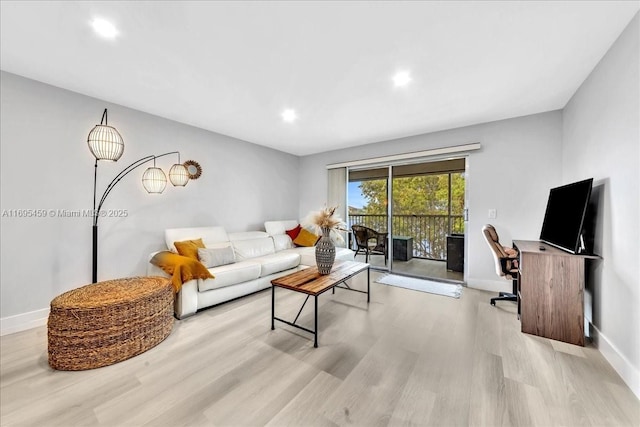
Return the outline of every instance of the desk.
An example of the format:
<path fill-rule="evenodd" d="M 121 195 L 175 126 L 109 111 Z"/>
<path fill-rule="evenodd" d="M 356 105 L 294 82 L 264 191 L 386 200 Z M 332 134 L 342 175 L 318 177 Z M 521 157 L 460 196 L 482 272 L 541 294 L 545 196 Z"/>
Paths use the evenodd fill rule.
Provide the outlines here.
<path fill-rule="evenodd" d="M 538 241 L 513 240 L 513 245 L 519 252 L 518 304 L 521 310 L 521 328 L 522 332 L 540 336 L 577 345 L 584 346 L 584 306 L 585 260 L 600 257 L 587 255 L 574 255 Z"/>

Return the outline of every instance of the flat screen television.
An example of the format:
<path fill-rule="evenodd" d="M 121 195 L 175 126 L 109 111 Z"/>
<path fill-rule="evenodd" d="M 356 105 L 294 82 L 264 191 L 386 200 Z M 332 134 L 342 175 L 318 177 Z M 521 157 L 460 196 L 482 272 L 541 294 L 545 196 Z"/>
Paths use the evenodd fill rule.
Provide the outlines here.
<path fill-rule="evenodd" d="M 591 193 L 593 178 L 550 189 L 543 225 L 540 236 L 540 240 L 551 245 L 572 253 L 584 252 L 585 248 L 581 242 L 581 238 L 585 216 Z"/>

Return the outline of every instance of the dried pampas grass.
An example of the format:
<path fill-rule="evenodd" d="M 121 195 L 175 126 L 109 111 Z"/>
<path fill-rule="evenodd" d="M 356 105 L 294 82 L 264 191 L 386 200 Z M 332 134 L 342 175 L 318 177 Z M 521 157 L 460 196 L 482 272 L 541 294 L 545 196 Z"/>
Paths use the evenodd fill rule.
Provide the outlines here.
<path fill-rule="evenodd" d="M 342 243 L 344 240 L 343 236 L 338 232 L 342 231 L 346 231 L 346 223 L 336 213 L 337 205 L 332 207 L 326 207 L 320 210 L 309 213 L 303 223 L 306 226 L 313 227 L 317 234 L 322 232 L 322 229 L 329 229 L 333 238 Z"/>

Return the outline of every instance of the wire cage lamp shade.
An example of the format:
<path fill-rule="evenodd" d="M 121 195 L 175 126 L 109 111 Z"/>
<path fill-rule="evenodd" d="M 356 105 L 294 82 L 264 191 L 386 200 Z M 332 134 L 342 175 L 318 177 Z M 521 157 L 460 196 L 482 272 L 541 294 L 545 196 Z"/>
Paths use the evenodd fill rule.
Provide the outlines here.
<path fill-rule="evenodd" d="M 118 131 L 113 127 L 107 125 L 107 109 L 105 109 L 100 124 L 95 126 L 90 132 L 87 139 L 88 146 L 91 152 L 97 160 L 102 160 L 117 161 L 122 155 L 124 151 L 124 142 Z"/>
<path fill-rule="evenodd" d="M 172 166 L 169 171 L 169 179 L 174 186 L 186 186 L 189 181 L 189 174 L 187 168 L 182 164 L 179 163 Z"/>
<path fill-rule="evenodd" d="M 147 169 L 143 174 L 142 178 L 142 182 L 143 186 L 148 193 L 162 193 L 166 187 L 167 180 L 166 176 L 163 171 L 159 168 L 154 166 Z"/>

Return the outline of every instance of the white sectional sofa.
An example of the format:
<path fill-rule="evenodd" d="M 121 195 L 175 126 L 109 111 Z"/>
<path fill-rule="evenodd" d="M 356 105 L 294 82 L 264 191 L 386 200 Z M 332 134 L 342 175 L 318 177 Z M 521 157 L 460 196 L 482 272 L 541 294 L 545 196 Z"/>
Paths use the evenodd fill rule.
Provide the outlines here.
<path fill-rule="evenodd" d="M 176 253 L 174 242 L 178 241 L 202 239 L 206 248 L 219 248 L 232 247 L 235 257 L 235 263 L 209 268 L 215 279 L 195 279 L 185 282 L 176 296 L 175 305 L 175 316 L 180 319 L 193 315 L 198 310 L 218 304 L 268 288 L 272 279 L 291 273 L 315 264 L 315 247 L 295 247 L 290 238 L 285 232 L 297 226 L 298 222 L 294 220 L 286 221 L 270 221 L 265 223 L 266 231 L 252 231 L 229 233 L 222 227 L 173 228 L 165 230 L 165 242 L 168 249 Z M 336 247 L 336 259 L 353 260 L 354 252 L 346 248 Z M 161 269 L 149 262 L 147 274 L 151 276 L 169 276 Z"/>

